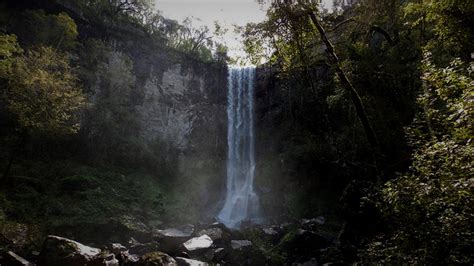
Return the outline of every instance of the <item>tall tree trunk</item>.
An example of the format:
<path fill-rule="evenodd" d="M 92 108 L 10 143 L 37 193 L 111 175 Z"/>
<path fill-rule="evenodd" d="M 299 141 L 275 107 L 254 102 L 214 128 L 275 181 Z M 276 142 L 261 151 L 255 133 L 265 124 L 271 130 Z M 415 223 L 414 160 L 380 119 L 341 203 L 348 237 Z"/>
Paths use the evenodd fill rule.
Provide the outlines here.
<path fill-rule="evenodd" d="M 340 66 L 339 60 L 335 52 L 334 47 L 328 38 L 324 29 L 318 20 L 315 14 L 312 11 L 308 13 L 314 25 L 317 29 L 322 40 L 326 46 L 326 50 L 330 61 L 335 68 L 336 73 L 341 81 L 343 86 L 350 94 L 351 100 L 355 108 L 358 117 L 362 124 L 368 141 L 371 146 L 377 151 L 379 147 L 378 141 L 375 134 L 370 122 L 365 111 L 365 109 L 361 99 L 357 91 L 349 80 L 347 76 Z"/>

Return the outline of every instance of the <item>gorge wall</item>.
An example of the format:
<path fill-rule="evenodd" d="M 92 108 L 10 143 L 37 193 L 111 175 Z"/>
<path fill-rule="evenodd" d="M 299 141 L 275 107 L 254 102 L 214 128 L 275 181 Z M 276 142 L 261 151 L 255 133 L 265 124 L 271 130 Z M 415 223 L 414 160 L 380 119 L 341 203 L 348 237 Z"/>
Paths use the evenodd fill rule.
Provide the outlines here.
<path fill-rule="evenodd" d="M 129 74 L 129 80 L 133 81 L 126 102 L 126 107 L 136 122 L 136 131 L 131 135 L 136 135 L 140 147 L 145 150 L 153 150 L 158 143 L 158 153 L 162 153 L 159 158 L 166 161 L 172 168 L 170 172 L 174 177 L 170 183 L 170 190 L 173 191 L 165 201 L 165 205 L 170 209 L 167 214 L 186 213 L 185 217 L 174 217 L 178 219 L 189 219 L 189 221 L 204 217 L 212 217 L 216 211 L 208 206 L 215 206 L 222 194 L 225 182 L 226 134 L 227 121 L 226 116 L 226 66 L 214 63 L 204 63 L 177 52 L 156 48 L 137 45 L 137 43 L 115 43 L 107 66 L 110 70 L 118 67 L 117 80 L 122 83 L 127 71 L 119 71 L 126 57 L 130 60 L 131 68 Z M 93 104 L 101 104 L 100 95 L 108 96 L 103 91 L 102 81 L 98 78 L 93 90 Z"/>
<path fill-rule="evenodd" d="M 212 218 L 216 213 L 216 203 L 224 197 L 225 185 L 227 114 L 226 116 L 227 94 L 226 86 L 227 76 L 227 65 L 215 61 L 205 62 L 190 55 L 170 48 L 153 39 L 140 29 L 121 25 L 112 30 L 108 26 L 107 31 L 89 21 L 83 20 L 68 7 L 68 12 L 77 19 L 80 32 L 79 38 L 85 39 L 85 54 L 89 44 L 95 52 L 99 45 L 102 52 L 91 64 L 83 63 L 90 70 L 85 76 L 88 81 L 91 104 L 84 117 L 82 135 L 93 150 L 97 149 L 105 153 L 104 158 L 118 157 L 119 164 L 126 165 L 134 161 L 138 163 L 147 162 L 148 168 L 156 169 L 156 175 L 164 181 L 165 191 L 163 201 L 168 219 L 191 222 L 204 218 Z M 100 148 L 104 142 L 110 142 L 108 147 Z M 103 120 L 107 123 L 97 122 Z"/>

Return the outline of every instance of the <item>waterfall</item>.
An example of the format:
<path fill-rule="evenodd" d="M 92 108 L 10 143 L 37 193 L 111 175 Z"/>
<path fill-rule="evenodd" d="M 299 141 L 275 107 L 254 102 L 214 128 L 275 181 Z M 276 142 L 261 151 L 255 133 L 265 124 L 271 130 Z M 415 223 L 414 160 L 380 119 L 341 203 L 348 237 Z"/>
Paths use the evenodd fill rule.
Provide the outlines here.
<path fill-rule="evenodd" d="M 239 227 L 241 221 L 248 220 L 252 222 L 259 222 L 260 218 L 259 203 L 258 197 L 254 190 L 255 160 L 254 112 L 254 91 L 255 67 L 247 67 L 245 68 L 229 68 L 227 85 L 228 93 L 227 103 L 228 131 L 227 141 L 228 145 L 227 168 L 227 192 L 224 206 L 218 215 L 218 219 L 227 226 L 231 228 Z"/>

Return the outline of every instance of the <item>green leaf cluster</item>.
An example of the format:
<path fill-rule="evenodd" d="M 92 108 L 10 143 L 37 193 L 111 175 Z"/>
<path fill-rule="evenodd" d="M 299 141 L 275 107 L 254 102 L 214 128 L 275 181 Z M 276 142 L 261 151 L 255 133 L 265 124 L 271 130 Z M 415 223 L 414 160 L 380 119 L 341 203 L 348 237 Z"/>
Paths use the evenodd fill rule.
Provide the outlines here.
<path fill-rule="evenodd" d="M 15 58 L 11 64 L 9 71 L 4 72 L 1 77 L 7 82 L 6 89 L 4 93 L 4 97 L 9 111 L 16 116 L 19 127 L 22 131 L 26 131 L 30 133 L 63 134 L 74 133 L 78 131 L 79 125 L 74 117 L 81 108 L 85 106 L 86 101 L 78 82 L 77 78 L 70 67 L 68 58 L 49 47 L 39 47 Z"/>

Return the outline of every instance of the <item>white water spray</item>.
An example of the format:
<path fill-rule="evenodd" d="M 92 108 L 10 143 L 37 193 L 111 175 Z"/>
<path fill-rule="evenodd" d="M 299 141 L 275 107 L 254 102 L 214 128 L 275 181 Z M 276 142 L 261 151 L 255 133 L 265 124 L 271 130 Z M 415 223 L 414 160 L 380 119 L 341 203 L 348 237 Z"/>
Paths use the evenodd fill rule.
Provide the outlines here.
<path fill-rule="evenodd" d="M 222 209 L 218 215 L 218 219 L 227 226 L 231 228 L 238 227 L 242 221 L 248 220 L 255 223 L 260 221 L 259 199 L 254 190 L 255 158 L 254 114 L 254 91 L 255 67 L 247 67 L 245 68 L 229 68 L 228 79 L 228 101 L 227 105 L 228 127 L 228 135 L 227 139 L 228 145 L 227 170 L 227 193 L 225 203 Z"/>

